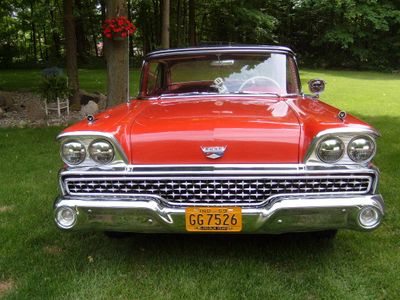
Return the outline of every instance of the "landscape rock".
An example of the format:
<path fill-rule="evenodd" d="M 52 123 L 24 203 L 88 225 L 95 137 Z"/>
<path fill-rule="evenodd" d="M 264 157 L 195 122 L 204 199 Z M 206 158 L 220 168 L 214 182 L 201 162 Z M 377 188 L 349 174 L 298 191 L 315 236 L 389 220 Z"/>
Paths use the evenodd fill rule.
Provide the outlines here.
<path fill-rule="evenodd" d="M 97 104 L 98 104 L 100 110 L 105 110 L 107 106 L 107 97 L 104 95 L 98 92 L 94 93 L 97 95 L 98 100 Z"/>
<path fill-rule="evenodd" d="M 90 93 L 84 90 L 80 90 L 80 104 L 82 105 L 86 105 L 90 102 L 88 101 L 93 101 L 98 104 L 100 110 L 102 110 L 106 108 L 107 102 L 107 97 L 101 93 L 100 92 Z"/>
<path fill-rule="evenodd" d="M 30 99 L 32 100 L 26 102 L 26 111 L 28 120 L 33 121 L 37 121 L 44 120 L 46 117 L 46 115 L 43 103 L 38 99 Z"/>
<path fill-rule="evenodd" d="M 14 110 L 14 103 L 13 98 L 11 93 L 3 92 L 0 95 L 0 108 L 2 108 L 5 112 Z"/>
<path fill-rule="evenodd" d="M 86 104 L 87 105 L 82 106 L 81 111 L 81 116 L 84 117 L 89 115 L 93 115 L 97 113 L 99 111 L 99 107 L 97 103 L 91 100 Z"/>
<path fill-rule="evenodd" d="M 0 118 L 2 118 L 4 114 L 4 112 L 2 108 L 0 106 Z"/>
<path fill-rule="evenodd" d="M 21 128 L 25 128 L 28 124 L 28 122 L 24 120 L 20 120 L 18 124 L 18 127 Z"/>

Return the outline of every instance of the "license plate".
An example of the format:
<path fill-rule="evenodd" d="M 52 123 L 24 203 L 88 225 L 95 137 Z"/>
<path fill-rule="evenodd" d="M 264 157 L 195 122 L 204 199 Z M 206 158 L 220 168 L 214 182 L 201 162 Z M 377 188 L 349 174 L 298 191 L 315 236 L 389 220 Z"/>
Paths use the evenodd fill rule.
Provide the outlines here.
<path fill-rule="evenodd" d="M 186 230 L 190 232 L 240 232 L 242 229 L 242 212 L 240 207 L 190 207 L 185 209 Z"/>

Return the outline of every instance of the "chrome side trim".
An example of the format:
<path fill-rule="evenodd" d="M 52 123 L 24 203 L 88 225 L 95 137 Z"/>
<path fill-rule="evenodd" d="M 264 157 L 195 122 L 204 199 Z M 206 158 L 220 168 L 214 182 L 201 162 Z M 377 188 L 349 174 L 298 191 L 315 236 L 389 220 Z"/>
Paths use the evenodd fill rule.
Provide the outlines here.
<path fill-rule="evenodd" d="M 92 139 L 101 138 L 108 140 L 116 148 L 115 159 L 109 164 L 119 164 L 123 163 L 127 164 L 128 160 L 127 156 L 122 147 L 118 141 L 113 134 L 109 133 L 104 133 L 96 131 L 76 131 L 72 132 L 66 132 L 59 134 L 56 138 L 57 140 L 64 141 L 71 139 L 78 139 L 83 137 L 86 139 L 94 138 Z M 100 164 L 94 163 L 89 163 L 85 159 L 85 162 L 79 165 L 68 165 L 72 168 L 80 168 L 84 166 L 96 166 Z M 85 145 L 86 147 L 89 145 Z"/>

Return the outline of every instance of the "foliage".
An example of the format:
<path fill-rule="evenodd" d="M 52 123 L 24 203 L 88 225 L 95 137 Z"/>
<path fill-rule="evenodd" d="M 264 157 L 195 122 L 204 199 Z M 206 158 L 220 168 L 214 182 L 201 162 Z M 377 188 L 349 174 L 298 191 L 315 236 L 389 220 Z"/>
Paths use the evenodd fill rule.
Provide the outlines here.
<path fill-rule="evenodd" d="M 320 67 L 385 69 L 400 70 L 400 1 L 396 0 L 240 0 L 214 0 L 210 1 L 176 0 L 171 2 L 170 30 L 172 47 L 190 46 L 192 40 L 189 25 L 195 23 L 195 33 L 198 44 L 231 43 L 266 44 L 281 44 L 291 46 L 299 55 L 300 60 L 308 65 Z M 0 68 L 8 68 L 21 63 L 29 64 L 32 62 L 50 65 L 55 64 L 63 60 L 64 51 L 61 0 L 21 0 L 17 1 L 3 0 L 0 9 Z M 105 1 L 95 0 L 75 0 L 74 15 L 75 13 L 78 57 L 81 66 L 91 61 L 93 57 L 103 57 L 103 41 L 101 25 L 105 17 Z M 161 47 L 161 22 L 162 0 L 128 0 L 128 18 L 138 25 L 139 29 L 130 42 L 130 52 L 137 56 Z M 189 2 L 195 2 L 195 18 L 190 23 Z"/>
<path fill-rule="evenodd" d="M 400 124 L 400 103 L 398 99 L 399 75 L 370 72 L 316 71 L 301 71 L 304 83 L 310 78 L 321 77 L 328 81 L 327 91 L 321 97 L 329 103 L 354 114 L 375 125 L 382 135 L 378 140 L 378 152 L 375 162 L 381 169 L 380 191 L 385 198 L 387 212 L 382 227 L 371 233 L 341 231 L 333 242 L 317 240 L 306 234 L 276 236 L 178 235 L 133 235 L 125 239 L 111 240 L 99 232 L 60 232 L 53 223 L 52 206 L 54 198 L 58 193 L 57 170 L 63 166 L 59 156 L 59 144 L 54 138 L 63 128 L 9 129 L 0 129 L 0 173 L 8 176 L 0 176 L 0 283 L 2 287 L 0 296 L 9 299 L 52 299 L 112 299 L 118 297 L 124 299 L 397 299 L 400 292 L 399 280 L 400 276 L 399 235 L 400 222 L 399 209 L 400 179 L 398 175 L 400 145 L 398 139 Z M 94 81 L 93 72 L 80 77 Z M 4 289 L 6 281 L 12 283 L 8 290 Z"/>
<path fill-rule="evenodd" d="M 68 86 L 68 79 L 63 73 L 62 69 L 55 67 L 52 68 L 47 68 L 42 71 L 42 79 L 39 85 L 39 92 L 42 98 L 49 102 L 54 102 L 58 99 L 62 100 L 70 96 L 71 92 Z"/>
<path fill-rule="evenodd" d="M 302 34 L 303 41 L 309 41 L 309 46 L 302 42 L 297 45 L 301 49 L 305 48 L 305 54 L 320 64 L 321 60 L 326 66 L 337 67 L 358 67 L 367 66 L 377 69 L 398 69 L 400 65 L 400 45 L 398 37 L 400 33 L 400 6 L 398 1 L 365 0 L 338 0 L 334 1 L 324 0 L 317 1 L 313 0 L 304 0 L 297 3 L 296 10 L 300 13 L 294 21 L 297 26 L 305 25 L 306 18 L 309 22 Z"/>

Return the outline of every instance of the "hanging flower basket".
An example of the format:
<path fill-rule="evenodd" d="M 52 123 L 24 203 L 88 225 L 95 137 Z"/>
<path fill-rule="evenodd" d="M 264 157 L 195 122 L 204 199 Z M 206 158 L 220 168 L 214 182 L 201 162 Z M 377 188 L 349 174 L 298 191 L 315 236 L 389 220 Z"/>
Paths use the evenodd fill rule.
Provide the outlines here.
<path fill-rule="evenodd" d="M 106 19 L 103 24 L 103 34 L 106 38 L 117 41 L 121 41 L 125 40 L 128 36 L 132 35 L 136 30 L 136 28 L 127 18 L 123 16 L 121 16 L 114 18 L 110 19 Z"/>
<path fill-rule="evenodd" d="M 126 37 L 125 33 L 123 36 L 122 33 L 113 33 L 111 39 L 115 41 L 121 41 L 125 40 Z"/>

